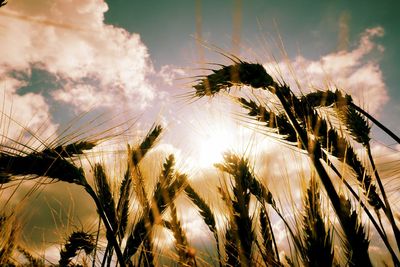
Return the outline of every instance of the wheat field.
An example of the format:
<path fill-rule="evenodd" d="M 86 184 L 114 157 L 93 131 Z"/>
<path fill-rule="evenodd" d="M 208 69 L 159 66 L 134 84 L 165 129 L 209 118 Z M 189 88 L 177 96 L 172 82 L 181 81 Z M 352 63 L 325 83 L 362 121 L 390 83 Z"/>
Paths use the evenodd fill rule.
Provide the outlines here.
<path fill-rule="evenodd" d="M 61 246 L 58 263 L 50 262 L 37 254 L 33 254 L 18 241 L 19 218 L 12 212 L 2 214 L 0 264 L 8 266 L 45 266 L 54 264 L 61 266 L 154 266 L 158 265 L 205 266 L 374 266 L 370 253 L 371 235 L 380 241 L 389 256 L 383 261 L 388 265 L 399 266 L 398 254 L 400 234 L 396 221 L 397 212 L 389 200 L 380 174 L 371 151 L 370 136 L 371 123 L 381 126 L 378 121 L 353 102 L 352 97 L 338 90 L 315 91 L 296 96 L 287 84 L 276 82 L 260 64 L 232 59 L 232 64 L 216 69 L 193 84 L 191 92 L 185 97 L 194 98 L 212 97 L 221 94 L 241 108 L 242 123 L 255 127 L 251 128 L 304 158 L 310 167 L 309 172 L 299 169 L 301 203 L 293 203 L 296 197 L 286 195 L 293 213 L 288 217 L 288 204 L 284 205 L 277 187 L 270 190 L 264 179 L 256 174 L 254 167 L 258 159 L 230 151 L 225 153 L 221 162 L 215 162 L 218 184 L 206 190 L 218 194 L 212 199 L 206 199 L 190 179 L 191 173 L 180 172 L 173 154 L 168 155 L 158 163 L 161 168 L 153 183 L 149 184 L 149 171 L 144 163 L 149 153 L 156 148 L 165 128 L 155 124 L 139 142 L 129 147 L 119 159 L 126 162 L 118 180 L 111 179 L 104 162 L 91 160 L 89 175 L 81 166 L 81 159 L 101 141 L 81 140 L 57 145 L 46 145 L 40 150 L 25 146 L 16 140 L 5 142 L 0 156 L 1 188 L 5 190 L 12 185 L 36 181 L 36 186 L 47 187 L 46 183 L 70 183 L 82 188 L 94 204 L 99 226 L 95 230 L 76 229 L 70 232 Z M 205 226 L 203 230 L 208 232 L 208 251 L 194 246 L 187 237 L 191 230 L 182 226 L 181 201 L 193 207 Z M 231 87 L 253 91 L 245 96 L 229 95 Z M 282 224 L 287 245 L 277 241 L 283 230 L 275 227 L 278 221 Z M 171 242 L 161 242 L 160 231 L 168 231 Z M 399 138 L 383 126 L 382 128 L 399 143 Z M 360 152 L 365 153 L 367 160 L 361 161 Z"/>
<path fill-rule="evenodd" d="M 286 77 L 273 74 L 265 65 L 247 60 L 212 46 L 211 51 L 225 60 L 208 64 L 194 75 L 186 75 L 185 93 L 175 96 L 191 114 L 174 114 L 175 118 L 190 117 L 190 126 L 176 118 L 177 127 L 163 121 L 163 112 L 150 127 L 129 113 L 129 119 L 108 116 L 107 111 L 97 110 L 91 113 L 91 107 L 81 107 L 82 113 L 73 115 L 73 120 L 55 130 L 44 122 L 34 130 L 24 123 L 13 117 L 13 103 L 6 101 L 6 91 L 0 110 L 0 266 L 225 266 L 349 266 L 354 267 L 383 266 L 400 266 L 400 208 L 398 204 L 399 151 L 395 149 L 380 151 L 373 145 L 380 142 L 373 137 L 373 129 L 378 130 L 398 148 L 400 137 L 365 108 L 372 99 L 361 102 L 344 88 L 335 87 L 301 90 L 294 89 Z M 9 17 L 86 33 L 83 29 L 41 18 L 32 19 L 7 13 Z M 210 107 L 217 107 L 223 116 L 212 123 L 204 120 Z M 193 153 L 186 154 L 164 141 L 167 134 Z M 120 80 L 110 92 L 123 91 L 124 84 Z M 200 118 L 190 108 L 200 102 Z M 223 127 L 223 120 L 236 123 L 236 128 Z M 206 131 L 206 135 L 196 135 L 199 127 Z M 131 100 L 118 99 L 122 106 Z M 0 8 L 8 3 L 0 0 Z M 370 46 L 368 37 L 363 42 Z M 216 114 L 207 114 L 214 119 Z M 138 102 L 133 105 L 146 106 Z M 121 36 L 128 35 L 120 30 Z M 147 82 L 144 77 L 139 83 Z"/>

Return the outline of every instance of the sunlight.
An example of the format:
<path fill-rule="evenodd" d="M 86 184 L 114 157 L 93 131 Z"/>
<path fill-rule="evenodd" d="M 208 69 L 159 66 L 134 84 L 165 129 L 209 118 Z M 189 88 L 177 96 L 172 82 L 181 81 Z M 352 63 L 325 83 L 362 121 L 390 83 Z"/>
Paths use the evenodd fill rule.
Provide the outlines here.
<path fill-rule="evenodd" d="M 233 134 L 226 129 L 220 129 L 220 131 L 211 133 L 201 140 L 199 142 L 199 149 L 197 158 L 199 165 L 203 167 L 207 167 L 211 166 L 215 163 L 221 162 L 223 159 L 223 153 L 233 148 L 234 143 Z"/>
<path fill-rule="evenodd" d="M 230 150 L 236 150 L 238 145 L 235 141 L 237 136 L 238 130 L 232 122 L 230 118 L 229 120 L 223 118 L 220 116 L 216 116 L 213 118 L 209 118 L 207 121 L 207 126 L 200 130 L 199 138 L 196 139 L 196 145 L 193 157 L 194 157 L 197 165 L 203 168 L 211 167 L 216 163 L 222 162 L 224 153 Z"/>
<path fill-rule="evenodd" d="M 215 106 L 202 105 L 195 107 L 188 120 L 189 127 L 184 128 L 182 134 L 186 139 L 185 144 L 191 144 L 191 146 L 185 148 L 189 150 L 191 165 L 194 169 L 198 168 L 203 169 L 214 169 L 213 164 L 222 162 L 224 153 L 230 151 L 238 153 L 242 153 L 246 150 L 247 144 L 250 139 L 246 130 L 232 116 L 232 108 L 226 105 L 228 104 L 220 99 L 214 99 Z"/>

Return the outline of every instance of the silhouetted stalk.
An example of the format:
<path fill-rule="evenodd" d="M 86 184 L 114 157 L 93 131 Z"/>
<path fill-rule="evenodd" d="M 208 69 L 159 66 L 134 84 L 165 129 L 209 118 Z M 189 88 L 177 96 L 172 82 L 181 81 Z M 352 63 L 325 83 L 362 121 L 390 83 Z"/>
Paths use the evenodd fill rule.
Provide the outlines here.
<path fill-rule="evenodd" d="M 233 188 L 234 192 L 240 192 L 244 191 L 247 194 L 252 193 L 260 203 L 262 210 L 267 217 L 269 228 L 272 229 L 271 223 L 267 215 L 266 204 L 269 204 L 275 211 L 284 223 L 289 232 L 296 247 L 301 253 L 302 249 L 300 240 L 295 236 L 289 224 L 279 210 L 270 191 L 259 182 L 258 181 L 250 170 L 248 165 L 248 161 L 243 158 L 240 158 L 233 154 L 228 153 L 224 155 L 225 165 L 219 164 L 214 164 L 217 168 L 232 175 L 235 179 L 235 184 Z M 232 237 L 231 234 L 236 232 L 239 230 L 239 235 L 244 229 L 236 229 L 242 225 L 235 220 L 236 223 L 230 225 L 229 231 L 227 231 L 227 237 Z M 229 195 L 221 193 L 228 205 L 233 203 L 231 213 L 236 214 L 240 213 L 235 209 L 235 201 L 230 199 Z M 275 246 L 276 260 L 274 257 L 274 263 L 279 265 L 280 261 L 279 254 L 273 231 L 271 229 L 271 237 Z M 232 253 L 235 247 L 233 245 L 227 247 Z M 242 190 L 237 190 L 237 183 Z M 233 215 L 234 219 L 236 219 L 237 215 Z M 229 260 L 233 260 L 232 256 Z"/>
<path fill-rule="evenodd" d="M 181 191 L 184 185 L 183 181 L 187 180 L 186 175 L 178 173 L 173 169 L 174 165 L 174 159 L 173 155 L 170 155 L 165 162 L 158 182 L 155 187 L 151 202 L 148 201 L 144 189 L 143 176 L 141 179 L 140 177 L 142 188 L 136 188 L 137 195 L 141 194 L 142 201 L 140 200 L 143 207 L 143 215 L 130 233 L 126 242 L 124 253 L 123 253 L 126 264 L 132 265 L 130 258 L 137 252 L 138 248 L 142 245 L 142 252 L 145 259 L 141 258 L 142 260 L 146 260 L 145 264 L 152 266 L 154 265 L 153 261 L 154 259 L 151 236 L 152 229 L 154 225 L 160 223 L 162 220 L 161 216 L 177 196 L 177 193 Z M 133 166 L 135 171 L 134 182 L 138 183 L 135 186 L 139 185 L 137 180 L 141 174 L 138 166 Z"/>
<path fill-rule="evenodd" d="M 115 234 L 117 234 L 118 228 L 118 221 L 115 207 L 115 203 L 108 179 L 103 166 L 100 164 L 95 164 L 94 169 L 93 167 L 94 172 L 94 176 L 95 188 L 97 192 L 98 197 L 102 205 L 104 211 L 106 215 Z M 107 243 L 107 247 L 103 259 L 102 267 L 107 259 L 107 265 L 110 266 L 113 255 L 112 245 Z"/>
<path fill-rule="evenodd" d="M 268 111 L 261 105 L 256 104 L 254 101 L 249 101 L 243 98 L 239 98 L 235 99 L 245 108 L 248 109 L 248 115 L 251 117 L 255 117 L 257 121 L 267 122 L 267 127 L 278 130 L 279 134 L 285 136 L 285 140 L 294 142 L 297 141 L 296 133 L 293 129 L 293 127 L 282 117 L 286 115 L 275 115 L 272 111 Z M 380 228 L 374 217 L 373 217 L 368 208 L 362 201 L 358 195 L 349 184 L 342 176 L 328 157 L 326 153 L 322 153 L 323 159 L 345 185 L 364 210 L 367 215 L 368 216 L 390 252 L 394 262 L 398 267 L 399 261 L 390 244 L 384 231 L 384 227 Z M 311 105 L 313 108 L 319 105 L 328 106 L 334 103 L 339 103 L 343 106 L 343 102 L 348 102 L 349 97 L 343 98 L 339 92 L 334 92 L 329 91 L 323 92 L 319 91 L 317 92 L 308 94 L 302 97 L 302 102 Z M 370 202 L 377 211 L 378 208 L 384 208 L 384 204 L 382 203 L 378 206 L 374 206 L 375 202 L 371 201 Z M 324 148 L 329 149 L 330 145 L 325 144 Z M 376 213 L 379 220 L 380 218 L 378 210 Z M 319 133 L 319 136 L 324 136 L 324 133 Z M 368 191 L 366 191 L 366 196 L 370 195 Z M 321 127 L 318 128 L 321 132 Z"/>
<path fill-rule="evenodd" d="M 379 210 L 381 207 L 388 218 L 393 230 L 396 241 L 399 247 L 399 242 L 400 233 L 394 219 L 390 204 L 387 199 L 385 191 L 374 162 L 371 151 L 369 134 L 371 128 L 363 115 L 370 115 L 364 111 L 353 103 L 351 97 L 348 95 L 343 96 L 341 92 L 337 90 L 334 92 L 328 90 L 326 91 L 318 91 L 310 93 L 302 97 L 302 102 L 305 102 L 313 107 L 322 106 L 329 106 L 333 105 L 337 112 L 339 120 L 346 126 L 347 130 L 355 141 L 361 144 L 365 147 L 384 200 L 382 202 L 376 192 L 375 186 L 372 185 L 370 176 L 366 173 L 366 169 L 362 166 L 358 159 L 354 157 L 355 154 L 353 148 L 345 153 L 351 152 L 354 156 L 341 157 L 347 159 L 347 163 L 356 171 L 359 181 L 361 177 L 367 195 L 371 197 L 369 200 L 371 204 L 380 204 L 374 207 L 383 231 L 385 237 L 381 237 L 386 241 L 387 237 L 381 222 Z M 346 184 L 355 197 L 356 195 L 353 190 Z M 346 146 L 350 148 L 345 141 L 340 141 Z M 334 171 L 341 177 L 341 176 L 337 170 Z M 340 153 L 335 152 L 338 156 Z M 332 139 L 335 139 L 334 134 Z"/>
<path fill-rule="evenodd" d="M 128 216 L 129 196 L 132 182 L 130 176 L 130 171 L 129 166 L 126 171 L 123 179 L 121 183 L 120 192 L 116 210 L 118 217 L 116 230 L 117 234 L 118 240 L 120 243 L 125 235 L 127 224 Z M 106 264 L 106 258 L 108 261 L 106 266 L 110 266 L 113 254 L 112 245 L 108 243 L 104 253 L 102 264 L 101 266 L 104 267 Z"/>
<path fill-rule="evenodd" d="M 272 224 L 270 220 L 269 215 L 266 213 L 266 217 L 269 229 L 271 230 L 271 237 L 274 247 L 275 254 L 278 262 L 280 262 L 280 258 L 278 249 L 276 241 L 275 235 L 272 229 Z M 265 207 L 266 206 L 262 207 L 265 208 Z M 264 211 L 266 212 L 266 210 Z"/>
<path fill-rule="evenodd" d="M 230 221 L 226 230 L 225 237 L 225 249 L 226 261 L 225 266 L 229 266 L 236 267 L 242 266 L 242 264 L 240 260 L 240 251 L 239 253 L 240 247 L 237 238 L 235 237 L 237 234 L 237 228 L 233 221 Z"/>
<path fill-rule="evenodd" d="M 400 251 L 400 233 L 399 229 L 396 224 L 391 208 L 391 207 L 384 189 L 384 187 L 381 180 L 377 169 L 375 165 L 374 160 L 372 156 L 371 149 L 369 143 L 366 145 L 366 149 L 373 171 L 376 179 L 384 201 L 385 203 L 385 208 L 384 210 L 389 220 L 392 227 L 397 244 L 397 245 Z"/>
<path fill-rule="evenodd" d="M 360 264 L 367 266 L 372 266 L 369 258 L 368 251 L 369 242 L 365 235 L 363 227 L 359 224 L 356 212 L 351 210 L 351 202 L 342 200 L 337 193 L 329 176 L 322 164 L 321 160 L 323 156 L 321 145 L 318 139 L 319 135 L 319 128 L 323 122 L 319 117 L 314 115 L 312 109 L 305 105 L 299 105 L 301 103 L 287 86 L 279 86 L 264 69 L 260 64 L 252 64 L 234 59 L 234 64 L 231 66 L 224 66 L 219 70 L 213 70 L 213 73 L 202 79 L 198 84 L 193 86 L 196 90 L 195 95 L 199 97 L 215 94 L 222 90 L 229 90 L 229 87 L 236 85 L 249 85 L 255 88 L 267 89 L 272 93 L 276 95 L 284 110 L 288 120 L 293 127 L 301 144 L 308 153 L 309 158 L 313 164 L 330 199 L 346 237 L 346 245 L 348 245 L 350 250 L 348 254 L 351 265 Z"/>
<path fill-rule="evenodd" d="M 31 175 L 35 178 L 44 176 L 50 178 L 83 186 L 84 188 L 94 201 L 102 220 L 106 227 L 107 231 L 107 238 L 114 248 L 117 254 L 118 260 L 121 264 L 121 266 L 125 266 L 124 262 L 120 262 L 123 259 L 121 251 L 115 236 L 115 233 L 103 207 L 102 203 L 97 195 L 86 179 L 83 170 L 77 167 L 63 157 L 59 157 L 59 152 L 67 152 L 67 150 L 61 150 L 57 152 L 51 149 L 42 150 L 44 151 L 31 153 L 26 156 L 11 155 L 1 152 L 0 153 L 0 171 L 2 176 L 25 175 Z M 65 147 L 71 150 L 65 155 L 77 154 L 82 153 L 82 147 L 78 149 L 75 147 L 70 145 Z M 93 147 L 91 144 L 89 148 Z"/>
<path fill-rule="evenodd" d="M 303 242 L 304 252 L 301 256 L 304 265 L 308 267 L 330 266 L 334 265 L 334 250 L 332 242 L 331 228 L 326 229 L 325 224 L 321 210 L 321 202 L 319 186 L 313 175 L 310 180 L 308 188 L 304 191 L 304 214 L 302 220 L 302 230 L 300 236 Z"/>
<path fill-rule="evenodd" d="M 371 150 L 369 132 L 370 134 L 370 127 L 368 122 L 362 114 L 353 107 L 356 105 L 343 105 L 339 102 L 337 105 L 338 109 L 339 119 L 345 123 L 347 130 L 351 135 L 354 140 L 363 145 L 366 150 L 370 162 L 376 179 L 383 198 L 383 203 L 381 205 L 392 227 L 398 248 L 400 248 L 400 233 L 399 229 L 396 224 L 392 211 L 391 206 L 386 195 L 385 190 L 377 169 L 375 165 Z M 369 182 L 365 184 L 375 191 L 375 186 L 371 187 L 373 185 Z M 365 180 L 371 180 L 371 177 L 367 174 L 365 174 Z M 379 210 L 376 211 L 379 217 Z M 347 99 L 352 100 L 348 96 Z M 345 101 L 351 103 L 353 101 Z M 360 170 L 360 168 L 356 168 L 354 169 Z M 358 164 L 351 164 L 356 166 Z"/>
<path fill-rule="evenodd" d="M 240 158 L 233 154 L 228 153 L 224 155 L 224 164 L 214 164 L 218 169 L 231 175 L 233 181 L 232 184 L 232 197 L 226 197 L 227 204 L 231 206 L 232 210 L 230 221 L 230 230 L 226 232 L 228 235 L 237 246 L 236 250 L 239 262 L 241 266 L 248 266 L 251 264 L 252 246 L 255 238 L 252 229 L 252 221 L 249 215 L 250 192 L 251 192 L 250 186 L 253 179 L 254 179 L 248 167 L 248 163 L 244 158 Z M 236 253 L 233 250 L 232 253 Z"/>
<path fill-rule="evenodd" d="M 145 220 L 142 215 L 139 221 L 135 224 L 131 232 L 128 237 L 124 251 L 123 256 L 124 254 L 125 263 L 129 265 L 130 266 L 132 266 L 132 263 L 130 259 L 137 251 L 139 248 L 142 242 L 146 237 L 147 236 L 147 232 L 145 222 Z"/>
<path fill-rule="evenodd" d="M 44 259 L 34 257 L 32 254 L 22 247 L 18 245 L 17 248 L 18 251 L 28 260 L 28 264 L 27 265 L 23 265 L 26 266 L 45 267 L 44 260 Z M 86 251 L 90 253 L 90 248 L 87 248 Z"/>
<path fill-rule="evenodd" d="M 363 145 L 366 150 L 370 162 L 376 179 L 380 190 L 382 195 L 384 204 L 381 203 L 383 209 L 392 227 L 398 248 L 400 249 L 400 233 L 399 229 L 396 224 L 390 204 L 386 195 L 385 190 L 377 169 L 375 165 L 371 150 L 369 132 L 370 134 L 370 127 L 368 122 L 362 114 L 353 107 L 356 105 L 352 105 L 342 107 L 341 109 L 339 105 L 339 119 L 345 123 L 348 132 L 350 133 L 354 140 Z M 370 176 L 366 173 L 365 179 L 371 180 Z M 366 184 L 370 184 L 371 189 L 375 190 L 375 186 L 372 188 L 371 181 Z M 379 209 L 375 211 L 379 214 Z M 351 103 L 351 101 L 346 101 Z"/>
<path fill-rule="evenodd" d="M 375 124 L 391 137 L 399 144 L 400 144 L 400 138 L 389 129 L 381 123 L 371 115 L 367 112 L 358 106 L 351 102 L 352 103 L 349 103 L 350 106 L 365 116 L 371 121 Z"/>
<path fill-rule="evenodd" d="M 99 215 L 98 221 L 98 225 L 97 229 L 96 234 L 95 246 L 93 256 L 92 267 L 95 267 L 96 260 L 97 248 L 99 239 L 101 223 L 101 216 Z"/>
<path fill-rule="evenodd" d="M 147 199 L 143 177 L 138 165 L 135 165 L 134 168 L 136 174 L 135 176 L 136 188 L 136 192 L 139 197 L 145 216 L 143 217 L 146 234 L 145 238 L 142 241 L 143 248 L 142 249 L 142 253 L 144 253 L 145 266 L 154 266 L 153 259 L 154 261 L 153 253 L 151 235 L 152 227 L 154 223 L 155 215 L 153 214 L 159 213 L 159 210 L 155 210 L 157 208 L 152 208 L 149 203 Z M 139 264 L 140 267 L 140 261 Z"/>
<path fill-rule="evenodd" d="M 222 264 L 220 248 L 220 243 L 218 235 L 218 231 L 217 231 L 215 218 L 210 208 L 203 198 L 202 199 L 195 190 L 190 186 L 186 180 L 182 181 L 182 183 L 186 185 L 184 189 L 185 192 L 188 197 L 195 206 L 199 209 L 199 213 L 205 223 L 213 234 L 214 237 L 216 241 L 217 255 L 218 253 L 219 263 L 220 267 L 222 267 Z"/>
<path fill-rule="evenodd" d="M 302 249 L 302 245 L 299 240 L 294 233 L 289 224 L 284 217 L 276 205 L 273 204 L 272 206 L 276 213 L 280 218 L 282 220 L 286 227 L 289 232 L 290 236 L 291 236 L 295 246 L 301 254 L 302 252 L 303 254 Z"/>
<path fill-rule="evenodd" d="M 60 252 L 59 267 L 76 266 L 71 263 L 72 258 L 76 257 L 79 250 L 84 250 L 87 255 L 91 254 L 95 246 L 95 244 L 92 236 L 84 232 L 81 231 L 77 232 L 73 232 L 68 239 L 63 248 Z M 23 253 L 27 258 L 27 259 L 31 258 L 35 262 L 30 262 L 29 266 L 38 266 L 39 262 L 33 258 L 30 254 L 25 251 Z"/>
<path fill-rule="evenodd" d="M 393 262 L 395 266 L 400 266 L 400 262 L 390 243 L 384 230 L 382 223 L 380 222 L 381 227 L 378 224 L 366 205 L 365 205 L 357 194 L 354 190 L 342 176 L 341 174 L 333 164 L 329 161 L 329 165 L 338 177 L 345 185 L 357 201 L 357 203 L 361 206 L 371 222 L 374 226 L 391 255 Z M 376 212 L 377 216 L 379 216 L 379 212 Z"/>
<path fill-rule="evenodd" d="M 150 237 L 150 231 L 148 235 L 146 238 L 143 242 L 143 250 L 142 250 L 144 257 L 145 260 L 144 265 L 149 267 L 153 267 L 155 266 L 154 263 L 153 246 L 152 241 Z M 139 261 L 139 265 L 140 267 L 140 263 Z"/>
<path fill-rule="evenodd" d="M 94 201 L 98 210 L 98 212 L 106 228 L 106 230 L 107 240 L 111 243 L 115 250 L 118 260 L 117 265 L 119 261 L 119 263 L 121 267 L 125 267 L 125 264 L 121 250 L 118 244 L 114 230 L 113 230 L 109 221 L 105 214 L 105 212 L 100 201 L 97 196 L 97 195 L 91 186 L 86 182 L 83 185 L 85 189 L 92 198 Z"/>
<path fill-rule="evenodd" d="M 150 206 L 145 189 L 143 178 L 139 166 L 140 162 L 149 151 L 153 148 L 162 132 L 163 128 L 159 125 L 153 125 L 153 126 L 139 145 L 135 149 L 131 149 L 128 145 L 128 167 L 123 182 L 126 185 L 121 185 L 119 207 L 122 201 L 122 196 L 127 197 L 127 201 L 129 201 L 129 188 L 133 187 L 134 191 L 139 202 L 143 209 L 143 215 L 133 228 L 127 239 L 125 248 L 123 254 L 124 262 L 130 266 L 134 266 L 133 265 L 130 259 L 137 251 L 142 243 L 146 242 L 147 249 L 151 245 L 151 241 L 149 241 L 152 225 L 154 222 L 154 215 Z M 123 211 L 124 207 L 121 207 L 121 211 L 127 215 L 127 210 Z M 121 206 L 127 206 L 127 203 Z M 126 187 L 124 191 L 122 187 Z M 124 230 L 120 227 L 121 230 Z"/>
<path fill-rule="evenodd" d="M 339 197 L 328 174 L 320 161 L 322 158 L 322 151 L 318 140 L 308 137 L 307 133 L 302 129 L 293 113 L 291 108 L 285 97 L 282 93 L 279 85 L 275 84 L 271 91 L 277 96 L 290 122 L 294 128 L 303 147 L 308 151 L 308 155 L 312 162 L 331 201 L 333 207 L 338 217 L 343 230 L 354 253 L 357 248 L 353 245 L 354 228 L 348 226 L 348 214 L 343 214 L 347 211 L 343 207 Z M 372 266 L 369 258 L 368 251 L 358 251 L 365 255 L 355 255 L 357 259 L 362 260 L 364 266 Z"/>
<path fill-rule="evenodd" d="M 260 202 L 261 206 L 261 210 L 260 217 L 264 212 L 265 218 L 268 224 L 268 228 L 270 229 L 271 238 L 274 246 L 274 250 L 276 257 L 277 261 L 280 262 L 280 258 L 274 232 L 272 230 L 272 225 L 266 208 L 266 204 L 270 204 L 273 208 L 279 215 L 284 221 L 285 225 L 289 228 L 290 228 L 286 221 L 284 220 L 276 206 L 274 199 L 271 193 L 266 188 L 266 187 L 256 180 L 253 176 L 250 182 L 250 191 L 257 199 Z M 295 238 L 294 240 L 295 244 L 296 242 Z M 288 230 L 291 232 L 291 229 Z M 294 235 L 292 237 L 294 238 Z"/>
<path fill-rule="evenodd" d="M 256 238 L 256 244 L 258 247 L 265 264 L 273 266 L 281 266 L 278 252 L 277 248 L 274 234 L 272 228 L 271 222 L 268 214 L 267 213 L 264 205 L 262 205 L 260 211 L 259 219 L 260 227 L 260 231 L 263 242 L 264 252 Z"/>

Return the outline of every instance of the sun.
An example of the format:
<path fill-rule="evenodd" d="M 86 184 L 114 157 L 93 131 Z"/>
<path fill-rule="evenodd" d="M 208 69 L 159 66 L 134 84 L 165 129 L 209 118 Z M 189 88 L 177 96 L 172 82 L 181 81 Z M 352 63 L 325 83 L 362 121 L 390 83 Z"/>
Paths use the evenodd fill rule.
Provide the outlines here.
<path fill-rule="evenodd" d="M 218 99 L 217 105 L 211 107 L 206 104 L 198 106 L 190 115 L 187 119 L 186 124 L 180 125 L 180 137 L 178 141 L 184 143 L 185 147 L 182 149 L 188 153 L 188 160 L 190 167 L 204 169 L 213 169 L 215 163 L 222 163 L 226 152 L 241 153 L 247 149 L 246 143 L 248 139 L 248 134 L 245 127 L 232 115 L 235 110 L 225 102 Z M 213 103 L 217 101 L 216 98 Z"/>
<path fill-rule="evenodd" d="M 207 167 L 212 166 L 216 163 L 222 162 L 224 152 L 234 149 L 234 144 L 233 133 L 226 129 L 220 129 L 218 130 L 206 135 L 203 139 L 199 141 L 198 148 L 198 154 L 196 158 L 198 164 L 202 167 Z"/>
<path fill-rule="evenodd" d="M 192 151 L 192 157 L 196 165 L 202 168 L 212 168 L 215 163 L 222 163 L 224 153 L 230 151 L 237 151 L 239 147 L 238 141 L 240 140 L 238 133 L 240 132 L 239 127 L 232 118 L 227 116 L 228 115 L 223 116 L 220 114 L 215 115 L 215 113 L 211 116 L 207 117 L 206 124 L 199 125 L 196 134 L 195 142 L 193 142 Z"/>

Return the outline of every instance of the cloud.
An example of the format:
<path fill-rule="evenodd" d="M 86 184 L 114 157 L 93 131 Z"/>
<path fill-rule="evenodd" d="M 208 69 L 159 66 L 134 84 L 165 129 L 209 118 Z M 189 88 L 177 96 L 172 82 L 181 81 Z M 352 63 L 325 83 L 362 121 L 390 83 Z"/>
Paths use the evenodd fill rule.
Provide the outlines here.
<path fill-rule="evenodd" d="M 42 0 L 33 2 L 17 0 L 11 2 L 1 11 L 0 16 L 2 47 L 0 54 L 3 77 L 11 72 L 20 71 L 28 72 L 32 68 L 40 68 L 58 77 L 66 85 L 51 93 L 55 100 L 70 104 L 80 111 L 85 111 L 92 107 L 110 107 L 119 102 L 119 107 L 124 103 L 132 109 L 143 109 L 155 96 L 154 89 L 147 79 L 147 75 L 154 73 L 146 46 L 142 43 L 138 34 L 130 33 L 123 29 L 104 23 L 104 14 L 108 8 L 107 4 L 102 0 L 88 0 L 52 1 Z"/>
<path fill-rule="evenodd" d="M 159 75 L 166 84 L 171 86 L 176 78 L 178 77 L 183 77 L 186 73 L 183 69 L 174 67 L 175 66 L 169 65 L 165 65 L 163 66 L 162 66 L 159 72 Z"/>
<path fill-rule="evenodd" d="M 16 94 L 17 89 L 25 85 L 27 83 L 11 78 L 4 78 L 0 80 L 0 87 L 2 91 L 0 99 L 0 122 L 1 144 L 7 146 L 16 147 L 18 142 L 32 148 L 37 149 L 42 146 L 42 142 L 56 132 L 57 125 L 51 122 L 50 109 L 43 96 L 38 94 L 30 93 L 23 95 Z"/>
<path fill-rule="evenodd" d="M 316 60 L 308 59 L 302 56 L 296 57 L 294 61 L 289 65 L 283 62 L 265 64 L 268 71 L 275 74 L 275 77 L 282 77 L 292 88 L 296 88 L 305 92 L 312 88 L 322 89 L 327 88 L 338 88 L 343 90 L 352 95 L 354 100 L 370 112 L 376 114 L 380 112 L 383 106 L 389 99 L 386 86 L 380 66 L 373 53 L 384 53 L 384 47 L 373 42 L 373 38 L 384 36 L 384 29 L 381 27 L 366 29 L 361 35 L 358 45 L 352 50 L 343 50 L 325 55 Z"/>
<path fill-rule="evenodd" d="M 41 149 L 41 143 L 54 134 L 46 143 L 57 138 L 58 125 L 53 122 L 52 111 L 57 108 L 55 102 L 72 106 L 78 112 L 100 107 L 124 108 L 124 103 L 131 111 L 146 108 L 155 96 L 155 91 L 147 76 L 154 72 L 146 46 L 142 42 L 139 35 L 114 26 L 105 24 L 104 15 L 108 8 L 104 0 L 55 0 L 43 0 L 33 1 L 13 0 L 0 10 L 0 36 L 2 48 L 0 52 L 0 119 L 0 144 L 9 144 L 11 139 L 33 148 Z M 57 84 L 45 93 L 36 89 L 24 90 L 30 87 L 34 69 L 39 69 L 55 77 Z M 65 185 L 56 184 L 61 191 L 51 192 L 48 185 L 41 195 L 44 199 L 52 196 L 63 198 L 62 204 L 68 205 L 71 201 L 65 191 Z M 43 221 L 49 218 L 43 215 L 45 202 L 37 206 L 42 212 L 36 214 L 35 220 L 30 220 L 25 232 L 44 224 Z M 54 228 L 46 225 L 47 231 L 43 231 L 43 236 L 50 241 Z M 73 211 L 82 223 L 82 211 L 87 210 L 84 205 Z M 93 218 L 93 214 L 86 213 L 87 217 Z M 34 236 L 35 242 L 42 239 Z M 28 203 L 27 214 L 31 211 Z M 26 189 L 33 185 L 27 184 Z M 76 190 L 72 195 L 76 197 Z"/>

